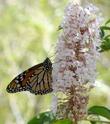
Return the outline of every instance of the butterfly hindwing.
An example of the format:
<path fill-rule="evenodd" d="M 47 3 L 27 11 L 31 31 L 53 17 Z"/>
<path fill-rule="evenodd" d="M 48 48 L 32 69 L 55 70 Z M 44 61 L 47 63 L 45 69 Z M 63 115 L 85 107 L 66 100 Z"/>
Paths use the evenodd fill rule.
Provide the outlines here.
<path fill-rule="evenodd" d="M 11 81 L 10 83 L 7 87 L 7 92 L 12 93 L 14 93 L 22 91 L 29 91 L 34 94 L 36 95 L 39 94 L 45 94 L 51 92 L 52 92 L 52 64 L 49 58 L 45 58 L 47 59 L 42 63 L 39 64 L 32 67 L 20 74 Z"/>
<path fill-rule="evenodd" d="M 37 80 L 37 84 L 35 80 L 35 83 L 33 83 L 32 89 L 30 90 L 30 92 L 35 94 L 46 94 L 46 93 L 52 92 L 52 84 L 50 82 L 52 82 L 52 78 L 50 78 L 51 76 L 50 75 L 47 75 L 52 73 L 51 70 L 49 72 L 43 72 L 39 74 L 38 77 L 36 79 Z M 49 76 L 49 78 L 47 76 Z M 49 82 L 49 81 L 51 81 Z M 49 79 L 50 79 L 50 80 Z"/>

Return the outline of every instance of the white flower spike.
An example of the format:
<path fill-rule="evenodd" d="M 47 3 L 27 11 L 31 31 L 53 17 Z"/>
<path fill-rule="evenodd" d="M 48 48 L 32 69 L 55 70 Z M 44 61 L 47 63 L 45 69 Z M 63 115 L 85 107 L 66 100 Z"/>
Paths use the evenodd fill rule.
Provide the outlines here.
<path fill-rule="evenodd" d="M 55 111 L 53 112 L 56 112 L 58 118 L 69 118 L 73 120 L 80 120 L 84 118 L 86 116 L 87 112 L 87 108 L 88 98 L 89 98 L 88 93 L 93 86 L 96 78 L 97 73 L 96 72 L 96 61 L 99 55 L 99 53 L 96 48 L 100 46 L 100 40 L 99 29 L 101 21 L 100 22 L 101 17 L 99 16 L 98 15 L 99 9 L 94 6 L 90 4 L 90 5 L 83 7 L 77 4 L 70 3 L 66 8 L 65 11 L 64 19 L 61 25 L 62 29 L 62 31 L 59 37 L 57 44 L 56 50 L 57 52 L 55 60 L 56 64 L 53 64 L 53 88 L 55 93 L 60 92 L 62 92 L 66 95 L 59 98 L 58 96 L 58 101 L 55 108 L 55 106 L 54 105 Z"/>

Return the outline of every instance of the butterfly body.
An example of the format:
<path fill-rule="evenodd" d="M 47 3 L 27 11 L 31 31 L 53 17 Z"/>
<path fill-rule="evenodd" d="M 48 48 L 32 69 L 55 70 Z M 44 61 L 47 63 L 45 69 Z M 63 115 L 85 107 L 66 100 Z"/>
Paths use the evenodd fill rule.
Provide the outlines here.
<path fill-rule="evenodd" d="M 49 58 L 46 58 L 43 63 L 41 63 L 32 67 L 20 74 L 11 81 L 9 85 L 8 85 L 6 90 L 8 91 L 6 92 L 13 93 L 24 91 L 29 91 L 34 94 L 37 95 L 48 94 L 46 93 L 52 92 L 53 88 L 52 90 L 52 64 Z"/>

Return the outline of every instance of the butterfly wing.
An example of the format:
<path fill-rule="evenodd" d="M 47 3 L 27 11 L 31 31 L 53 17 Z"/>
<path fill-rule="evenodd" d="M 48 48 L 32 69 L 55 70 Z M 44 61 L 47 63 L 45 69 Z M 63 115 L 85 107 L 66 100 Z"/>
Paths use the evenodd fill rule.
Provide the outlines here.
<path fill-rule="evenodd" d="M 44 69 L 43 63 L 41 63 L 32 67 L 20 74 L 11 81 L 9 85 L 8 85 L 6 90 L 8 91 L 6 92 L 13 93 L 14 93 L 22 91 L 29 91 L 34 94 L 36 95 L 39 94 L 45 94 L 51 92 L 52 92 L 52 80 L 51 75 L 52 77 L 52 71 L 51 69 L 47 71 L 47 70 Z"/>
<path fill-rule="evenodd" d="M 39 94 L 46 94 L 50 92 L 52 92 L 53 88 L 52 90 L 52 79 L 51 74 L 52 76 L 52 70 L 48 70 L 50 71 L 44 71 L 38 74 L 37 77 L 34 77 L 30 80 L 32 80 L 31 83 L 32 81 L 31 85 L 31 89 L 30 92 L 36 94 L 36 95 Z"/>
<path fill-rule="evenodd" d="M 31 82 L 29 82 L 30 78 L 31 78 L 36 74 L 41 73 L 42 69 L 42 63 L 37 65 L 36 65 L 32 67 L 20 74 L 12 80 L 8 86 L 7 87 L 7 91 L 10 93 L 21 92 L 19 91 L 29 90 L 31 88 L 30 85 Z M 37 69 L 37 73 L 35 73 L 36 71 Z"/>

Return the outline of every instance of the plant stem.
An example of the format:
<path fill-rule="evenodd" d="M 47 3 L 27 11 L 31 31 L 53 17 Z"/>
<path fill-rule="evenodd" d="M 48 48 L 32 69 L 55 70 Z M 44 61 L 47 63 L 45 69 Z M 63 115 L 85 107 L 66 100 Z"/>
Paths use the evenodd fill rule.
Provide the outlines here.
<path fill-rule="evenodd" d="M 78 124 L 76 120 L 73 124 Z"/>
<path fill-rule="evenodd" d="M 78 121 L 76 119 L 73 124 L 78 124 Z"/>

